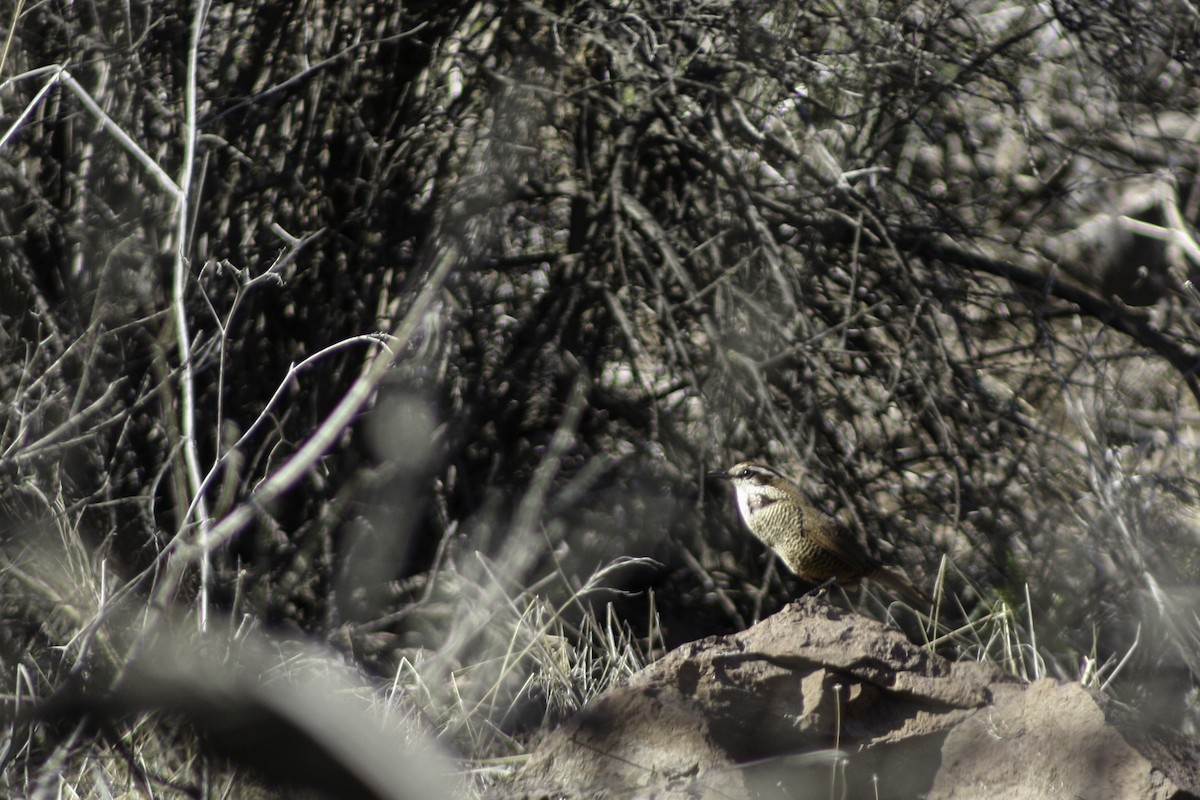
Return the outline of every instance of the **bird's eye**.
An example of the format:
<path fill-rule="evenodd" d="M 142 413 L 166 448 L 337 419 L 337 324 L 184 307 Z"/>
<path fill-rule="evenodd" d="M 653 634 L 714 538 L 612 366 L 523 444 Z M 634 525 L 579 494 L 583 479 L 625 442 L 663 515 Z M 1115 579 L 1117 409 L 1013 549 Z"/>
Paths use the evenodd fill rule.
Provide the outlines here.
<path fill-rule="evenodd" d="M 751 477 L 753 473 L 749 468 L 745 468 L 740 470 L 737 477 L 742 479 L 746 479 Z"/>

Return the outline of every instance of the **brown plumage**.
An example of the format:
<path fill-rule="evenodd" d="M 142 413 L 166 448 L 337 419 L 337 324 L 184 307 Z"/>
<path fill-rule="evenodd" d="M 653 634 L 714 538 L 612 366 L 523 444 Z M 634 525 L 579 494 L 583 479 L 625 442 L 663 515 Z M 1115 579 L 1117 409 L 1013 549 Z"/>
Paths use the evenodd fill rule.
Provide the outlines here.
<path fill-rule="evenodd" d="M 776 553 L 790 570 L 805 581 L 822 585 L 835 582 L 844 585 L 869 578 L 898 591 L 919 604 L 932 605 L 931 598 L 911 583 L 905 576 L 869 555 L 859 542 L 844 526 L 812 506 L 799 487 L 773 468 L 751 462 L 740 462 L 726 471 L 712 471 L 708 476 L 729 480 L 735 488 L 740 515 L 751 532 Z"/>

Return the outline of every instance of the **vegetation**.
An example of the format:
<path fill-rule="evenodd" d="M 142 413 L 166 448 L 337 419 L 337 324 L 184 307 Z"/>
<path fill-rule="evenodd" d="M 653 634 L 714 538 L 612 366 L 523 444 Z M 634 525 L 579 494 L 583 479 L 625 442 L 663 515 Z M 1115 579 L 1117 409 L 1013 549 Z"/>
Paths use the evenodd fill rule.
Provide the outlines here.
<path fill-rule="evenodd" d="M 996 659 L 1023 676 L 1051 675 L 1108 690 L 1192 735 L 1200 643 L 1193 586 L 1200 568 L 1195 474 L 1200 420 L 1200 296 L 1188 280 L 1200 263 L 1193 231 L 1200 216 L 1200 19 L 1190 4 L 857 2 L 761 3 L 193 3 L 136 2 L 13 4 L 0 61 L 0 673 L 5 683 L 3 781 L 18 796 L 240 796 L 251 781 L 292 781 L 334 793 L 423 794 L 408 761 L 339 762 L 329 741 L 285 734 L 353 712 L 416 748 L 430 738 L 459 761 L 447 793 L 483 789 L 518 762 L 535 734 L 673 645 L 752 624 L 803 589 L 738 528 L 730 499 L 704 483 L 704 471 L 750 456 L 794 473 L 823 508 L 840 510 L 879 555 L 943 594 L 936 630 L 866 586 L 845 599 L 866 614 L 891 614 L 950 658 Z"/>

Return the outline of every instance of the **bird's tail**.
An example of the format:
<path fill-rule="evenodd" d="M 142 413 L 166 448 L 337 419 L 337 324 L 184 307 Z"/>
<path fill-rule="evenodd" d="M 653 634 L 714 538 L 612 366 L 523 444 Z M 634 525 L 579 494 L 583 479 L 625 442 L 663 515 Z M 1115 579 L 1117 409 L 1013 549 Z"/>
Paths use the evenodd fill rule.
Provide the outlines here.
<path fill-rule="evenodd" d="M 912 583 L 909 579 L 899 572 L 889 567 L 881 565 L 875 573 L 870 576 L 876 581 L 897 591 L 907 599 L 926 609 L 932 608 L 934 601 L 931 597 Z"/>

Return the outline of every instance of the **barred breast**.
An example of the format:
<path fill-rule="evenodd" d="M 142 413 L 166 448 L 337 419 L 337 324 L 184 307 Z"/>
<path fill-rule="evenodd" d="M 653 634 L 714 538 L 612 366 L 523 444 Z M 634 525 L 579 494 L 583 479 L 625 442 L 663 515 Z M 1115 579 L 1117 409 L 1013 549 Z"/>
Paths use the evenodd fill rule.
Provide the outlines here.
<path fill-rule="evenodd" d="M 790 570 L 805 581 L 819 583 L 832 579 L 847 582 L 870 576 L 878 569 L 878 562 L 868 556 L 856 540 L 837 522 L 810 506 L 787 502 L 776 502 L 759 510 L 754 519 L 753 533 L 776 552 Z"/>

